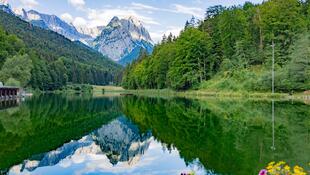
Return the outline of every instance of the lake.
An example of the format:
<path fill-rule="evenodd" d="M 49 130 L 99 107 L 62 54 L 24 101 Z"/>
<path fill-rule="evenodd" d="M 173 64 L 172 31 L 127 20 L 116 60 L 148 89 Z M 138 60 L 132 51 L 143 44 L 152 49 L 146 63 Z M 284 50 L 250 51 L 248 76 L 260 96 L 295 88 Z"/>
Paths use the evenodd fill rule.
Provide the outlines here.
<path fill-rule="evenodd" d="M 159 175 L 174 174 L 178 175 L 182 174 L 235 175 L 255 175 L 271 161 L 285 161 L 292 165 L 299 165 L 309 169 L 310 155 L 310 105 L 303 102 L 291 101 L 282 101 L 234 99 L 216 99 L 194 100 L 179 98 L 153 98 L 132 96 L 95 98 L 91 97 L 52 95 L 41 95 L 19 101 L 5 102 L 0 102 L 0 174 L 25 174 L 46 175 L 55 174 L 59 175 L 76 174 L 90 175 L 103 174 L 154 174 Z M 272 102 L 275 107 L 273 118 L 272 114 Z"/>

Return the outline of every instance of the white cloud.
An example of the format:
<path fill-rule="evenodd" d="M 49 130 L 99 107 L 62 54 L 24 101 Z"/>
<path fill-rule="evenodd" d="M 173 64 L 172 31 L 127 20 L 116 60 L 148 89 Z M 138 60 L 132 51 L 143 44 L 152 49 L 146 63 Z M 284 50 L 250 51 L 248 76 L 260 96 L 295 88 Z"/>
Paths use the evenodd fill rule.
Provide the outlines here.
<path fill-rule="evenodd" d="M 183 28 L 184 27 L 173 26 L 169 26 L 168 25 L 167 30 L 164 31 L 150 32 L 151 37 L 154 41 L 156 44 L 156 42 L 160 42 L 162 39 L 163 35 L 164 35 L 168 36 L 171 32 L 172 34 L 172 35 L 177 37 L 177 35 L 178 37 L 180 33 Z"/>
<path fill-rule="evenodd" d="M 163 30 L 162 32 L 149 32 L 152 39 L 155 43 L 157 43 L 161 41 L 164 34 Z"/>
<path fill-rule="evenodd" d="M 180 4 L 173 4 L 175 12 L 178 13 L 193 15 L 196 17 L 203 18 L 203 16 L 204 10 L 200 8 L 196 7 L 190 7 L 184 6 Z"/>
<path fill-rule="evenodd" d="M 144 10 L 147 12 L 153 11 L 157 11 L 173 13 L 179 13 L 183 14 L 194 15 L 195 17 L 199 17 L 199 18 L 203 17 L 204 10 L 202 8 L 194 7 L 190 7 L 179 4 L 174 4 L 173 3 L 172 8 L 159 8 L 140 3 L 131 3 L 131 9 L 140 10 Z M 196 0 L 197 2 L 195 3 L 201 3 L 201 0 Z"/>
<path fill-rule="evenodd" d="M 182 29 L 183 31 L 183 27 L 175 26 L 168 26 L 168 30 L 164 33 L 167 35 L 169 35 L 171 33 L 175 36 L 177 37 L 177 35 L 178 37 L 181 31 Z"/>
<path fill-rule="evenodd" d="M 74 6 L 75 7 L 80 8 L 84 6 L 85 5 L 85 1 L 83 0 L 68 0 L 68 3 Z"/>
<path fill-rule="evenodd" d="M 67 13 L 65 13 L 61 15 L 60 18 L 66 22 L 68 23 L 72 23 L 73 22 L 73 18 L 71 14 Z"/>
<path fill-rule="evenodd" d="M 73 22 L 73 25 L 78 27 L 81 26 L 86 26 L 87 24 L 87 22 L 84 18 L 80 17 L 76 17 Z"/>
<path fill-rule="evenodd" d="M 28 8 L 32 8 L 40 4 L 35 0 L 20 0 L 20 1 L 23 6 L 24 7 Z"/>
<path fill-rule="evenodd" d="M 140 3 L 136 3 L 134 2 L 132 3 L 131 4 L 133 9 L 142 10 L 159 10 L 161 9 L 151 6 Z"/>
<path fill-rule="evenodd" d="M 130 16 L 133 16 L 137 18 L 143 22 L 141 23 L 152 25 L 159 25 L 159 23 L 153 19 L 153 18 L 142 15 L 141 15 L 134 10 L 133 10 L 126 8 L 117 8 L 113 9 L 107 8 L 109 9 L 98 10 L 92 9 L 88 9 L 87 12 L 88 16 L 87 16 L 90 21 L 90 27 L 106 25 L 114 16 L 116 16 L 120 18 L 126 18 Z"/>
<path fill-rule="evenodd" d="M 144 10 L 147 12 L 153 11 L 157 11 L 173 13 L 177 13 L 184 14 L 193 15 L 196 17 L 202 18 L 204 13 L 204 11 L 202 8 L 194 7 L 190 7 L 179 4 L 174 4 L 173 3 L 172 8 L 159 8 L 140 3 L 131 3 L 131 9 L 140 10 Z M 201 0 L 196 0 L 196 3 L 201 3 Z"/>

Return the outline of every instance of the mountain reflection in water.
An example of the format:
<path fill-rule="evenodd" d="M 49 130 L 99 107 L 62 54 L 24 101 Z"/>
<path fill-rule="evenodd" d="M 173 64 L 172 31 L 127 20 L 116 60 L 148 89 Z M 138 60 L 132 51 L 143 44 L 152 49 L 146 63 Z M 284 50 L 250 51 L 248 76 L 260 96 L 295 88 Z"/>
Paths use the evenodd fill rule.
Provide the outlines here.
<path fill-rule="evenodd" d="M 13 166 L 8 173 L 13 175 L 22 174 L 66 174 L 70 168 L 70 174 L 86 174 L 91 173 L 100 174 L 104 173 L 108 174 L 112 173 L 121 174 L 128 174 L 132 173 L 136 174 L 145 173 L 148 171 L 158 174 L 179 174 L 183 172 L 190 172 L 194 170 L 199 173 L 204 174 L 204 169 L 200 166 L 198 160 L 188 167 L 179 157 L 179 154 L 177 150 L 172 150 L 168 151 L 166 147 L 153 139 L 151 132 L 141 133 L 140 132 L 136 125 L 132 124 L 126 117 L 119 117 L 108 124 L 103 126 L 97 130 L 79 140 L 70 142 L 57 149 L 44 154 L 36 155 L 19 165 Z M 158 173 L 154 172 L 154 161 L 158 163 Z M 147 167 L 152 164 L 152 168 Z M 171 163 L 167 162 L 171 159 Z M 162 161 L 166 164 L 161 164 Z"/>
<path fill-rule="evenodd" d="M 298 165 L 307 168 L 309 162 L 310 148 L 309 132 L 310 128 L 310 109 L 308 104 L 296 101 L 275 101 L 274 119 L 272 115 L 272 101 L 241 99 L 215 99 L 195 100 L 180 98 L 151 98 L 134 96 L 99 98 L 75 96 L 43 95 L 33 97 L 22 102 L 16 107 L 0 110 L 0 174 L 68 175 L 75 174 L 138 174 L 154 174 L 159 175 L 189 173 L 193 171 L 197 174 L 245 175 L 256 174 L 271 161 L 287 161 L 291 166 Z"/>

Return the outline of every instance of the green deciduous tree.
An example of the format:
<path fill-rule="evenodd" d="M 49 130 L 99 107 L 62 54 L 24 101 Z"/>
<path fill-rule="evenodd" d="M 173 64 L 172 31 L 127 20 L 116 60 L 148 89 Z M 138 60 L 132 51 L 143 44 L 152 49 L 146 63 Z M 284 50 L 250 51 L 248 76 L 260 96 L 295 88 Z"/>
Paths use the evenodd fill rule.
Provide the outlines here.
<path fill-rule="evenodd" d="M 279 46 L 279 59 L 277 59 L 277 62 L 282 65 L 288 61 L 288 55 L 289 55 L 288 51 L 290 46 L 293 42 L 294 36 L 298 33 L 304 31 L 306 27 L 305 17 L 301 13 L 302 8 L 300 2 L 297 0 L 269 0 L 264 3 L 259 7 L 261 19 L 261 25 L 264 35 L 265 46 L 268 47 L 272 40 Z"/>
<path fill-rule="evenodd" d="M 1 81 L 5 82 L 12 78 L 20 82 L 21 86 L 23 87 L 27 85 L 31 77 L 32 62 L 28 55 L 19 55 L 15 56 L 6 60 L 4 64 L 0 73 L 0 77 Z"/>
<path fill-rule="evenodd" d="M 213 61 L 208 59 L 211 54 L 212 42 L 208 34 L 200 31 L 195 28 L 189 28 L 183 32 L 180 36 L 176 42 L 176 55 L 175 59 L 171 62 L 171 66 L 168 73 L 168 80 L 171 87 L 178 90 L 184 90 L 188 89 L 201 82 L 207 78 L 206 74 L 206 70 L 211 72 L 210 68 Z"/>
<path fill-rule="evenodd" d="M 13 35 L 8 35 L 5 31 L 0 28 L 0 70 L 3 65 L 5 61 L 8 57 L 11 57 L 15 55 L 24 49 L 24 47 L 25 47 L 23 42 L 15 36 Z"/>
<path fill-rule="evenodd" d="M 16 80 L 13 78 L 9 78 L 5 83 L 6 86 L 10 86 L 19 87 L 21 86 L 20 82 Z"/>

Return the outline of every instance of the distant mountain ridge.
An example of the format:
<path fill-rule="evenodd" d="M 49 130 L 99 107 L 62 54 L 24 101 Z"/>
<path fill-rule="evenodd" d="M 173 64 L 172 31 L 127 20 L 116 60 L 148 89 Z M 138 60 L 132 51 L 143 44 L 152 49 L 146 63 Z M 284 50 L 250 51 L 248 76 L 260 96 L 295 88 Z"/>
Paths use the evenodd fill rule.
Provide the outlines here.
<path fill-rule="evenodd" d="M 60 34 L 73 41 L 79 40 L 80 41 L 86 44 L 92 40 L 91 36 L 80 33 L 74 26 L 67 23 L 55 15 L 49 15 L 40 13 L 34 10 L 27 11 L 23 9 L 18 9 L 20 10 L 14 10 L 14 13 L 22 19 L 33 24 L 34 25 L 44 29 L 48 29 L 56 32 Z"/>
<path fill-rule="evenodd" d="M 0 10 L 1 10 L 9 14 L 15 15 L 14 14 L 14 12 L 12 11 L 10 6 L 7 0 L 0 0 Z"/>
<path fill-rule="evenodd" d="M 75 26 L 66 22 L 55 15 L 51 15 L 40 13 L 34 10 L 27 11 L 23 9 L 16 9 L 12 10 L 6 0 L 0 0 L 0 6 L 3 11 L 15 15 L 28 22 L 38 27 L 56 32 L 73 41 L 79 41 L 108 57 L 114 61 L 124 65 L 129 63 L 138 58 L 142 50 L 144 50 L 150 54 L 153 50 L 154 45 L 149 33 L 139 20 L 131 16 L 125 19 L 120 19 L 117 17 L 112 18 L 112 19 L 107 26 L 99 26 L 92 28 L 85 26 Z"/>

